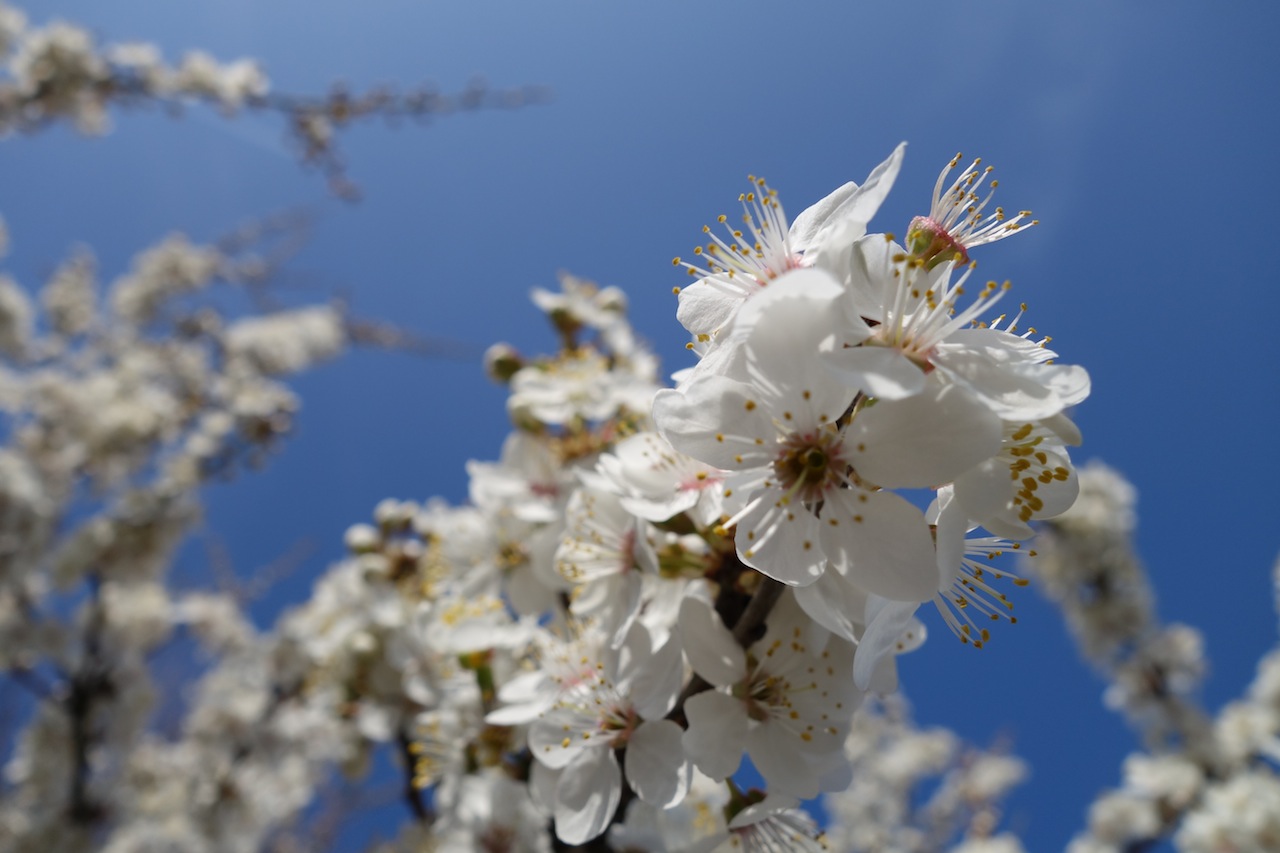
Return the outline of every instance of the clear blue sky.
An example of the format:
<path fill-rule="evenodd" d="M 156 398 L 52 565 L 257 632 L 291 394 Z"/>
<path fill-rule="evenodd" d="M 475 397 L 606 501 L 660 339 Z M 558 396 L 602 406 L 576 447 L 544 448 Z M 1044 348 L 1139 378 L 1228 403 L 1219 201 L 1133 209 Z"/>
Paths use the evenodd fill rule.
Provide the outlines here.
<path fill-rule="evenodd" d="M 138 249 L 175 229 L 206 240 L 251 217 L 318 200 L 325 214 L 293 268 L 318 293 L 347 292 L 362 313 L 481 348 L 500 339 L 537 352 L 553 343 L 525 294 L 563 268 L 627 290 L 635 323 L 672 369 L 685 363 L 669 259 L 699 242 L 701 223 L 731 209 L 748 173 L 765 175 L 793 214 L 847 179 L 859 180 L 903 138 L 910 142 L 903 176 L 873 227 L 899 232 L 926 204 L 939 167 L 958 150 L 996 165 L 1003 206 L 1032 208 L 1043 224 L 1015 240 L 974 253 L 984 276 L 1009 280 L 1066 360 L 1089 368 L 1095 391 L 1077 415 L 1087 441 L 1079 460 L 1099 456 L 1128 475 L 1140 489 L 1140 543 L 1158 591 L 1161 615 L 1202 627 L 1213 663 L 1206 699 L 1213 708 L 1239 693 L 1276 635 L 1267 571 L 1278 550 L 1280 381 L 1270 320 L 1280 315 L 1272 248 L 1280 243 L 1278 121 L 1280 7 L 1270 2 L 1076 2 L 905 3 L 617 2 L 578 0 L 320 0 L 46 0 L 26 9 L 37 22 L 63 15 L 113 40 L 152 39 L 172 58 L 188 48 L 261 59 L 279 91 L 318 92 L 338 78 L 354 85 L 429 80 L 451 90 L 481 72 L 496 86 L 545 83 L 556 93 L 550 106 L 446 119 L 429 128 L 358 129 L 342 142 L 366 197 L 357 207 L 326 200 L 322 181 L 294 164 L 273 120 L 121 114 L 111 137 L 88 141 L 66 130 L 5 142 L 0 160 L 0 208 L 12 231 L 9 271 L 31 285 L 79 241 L 95 248 L 107 279 Z M 384 497 L 464 499 L 466 458 L 495 459 L 506 428 L 500 390 L 485 383 L 477 363 L 366 352 L 305 376 L 299 433 L 264 475 L 212 492 L 210 520 L 244 570 L 274 558 L 305 537 L 316 549 L 295 582 L 265 606 L 271 611 L 304 595 L 310 579 L 339 554 L 342 531 Z M 1012 801 L 1008 819 L 1032 850 L 1059 850 L 1079 825 L 1093 792 L 1114 782 L 1132 737 L 1100 704 L 1101 683 L 1080 667 L 1060 620 L 1028 590 L 1020 600 L 1021 620 L 975 654 L 941 632 L 902 666 L 920 720 L 946 724 L 979 743 L 1008 735 L 1035 777 Z"/>

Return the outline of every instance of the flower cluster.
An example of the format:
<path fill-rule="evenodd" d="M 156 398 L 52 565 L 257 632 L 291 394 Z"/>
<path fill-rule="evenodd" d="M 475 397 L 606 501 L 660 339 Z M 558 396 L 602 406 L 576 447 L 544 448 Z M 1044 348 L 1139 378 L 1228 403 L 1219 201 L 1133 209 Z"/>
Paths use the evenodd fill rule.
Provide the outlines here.
<path fill-rule="evenodd" d="M 905 246 L 866 229 L 902 164 L 902 146 L 861 185 L 847 184 L 788 224 L 776 193 L 756 178 L 743 198 L 744 222 L 695 252 L 702 266 L 677 260 L 698 279 L 680 293 L 678 317 L 693 336 L 698 362 L 661 389 L 654 358 L 630 330 L 622 293 L 564 275 L 561 292 L 533 292 L 562 342 L 558 354 L 535 359 L 499 344 L 486 357 L 492 377 L 507 384 L 513 430 L 497 463 L 472 462 L 469 506 L 400 504 L 401 521 L 353 529 L 348 540 L 387 599 L 363 634 L 361 660 L 385 667 L 406 641 L 415 649 L 401 679 L 432 673 L 433 690 L 404 681 L 399 705 L 371 695 L 351 712 L 367 737 L 412 733 L 417 782 L 434 789 L 437 825 L 455 831 L 469 768 L 528 781 L 530 813 L 549 817 L 561 843 L 577 845 L 605 838 L 620 848 L 652 851 L 826 849 L 815 826 L 794 809 L 800 800 L 857 788 L 850 744 L 866 692 L 891 692 L 896 685 L 895 656 L 920 646 L 927 631 L 914 612 L 930 600 L 960 641 L 982 647 L 990 620 L 1011 619 L 1006 587 L 1022 583 L 1000 560 L 1033 533 L 1031 523 L 1068 508 L 1078 492 L 1067 449 L 1080 438 L 1066 411 L 1089 393 L 1084 371 L 1056 363 L 1045 338 L 1017 330 L 1021 317 L 986 317 L 1007 288 L 991 284 L 964 298 L 974 268 L 968 250 L 1017 231 L 1026 215 L 1007 217 L 977 194 L 988 173 L 971 167 L 938 188 L 928 213 L 911 222 Z M 1021 764 L 993 755 L 939 793 L 936 822 L 981 841 L 994 835 L 993 811 L 974 828 L 956 817 L 963 803 L 992 802 L 1022 776 Z M 347 567 L 344 595 L 327 596 L 343 613 L 308 617 L 308 638 L 351 624 L 357 592 Z M 749 761 L 768 793 L 742 791 L 735 780 Z M 460 662 L 476 676 L 475 689 L 444 688 Z M 393 615 L 416 639 L 392 643 L 385 620 Z M 415 603 L 411 614 L 392 605 L 396 590 Z M 523 837 L 529 826 L 510 825 L 507 837 Z M 399 556 L 385 561 L 390 535 Z"/>
<path fill-rule="evenodd" d="M 706 266 L 675 260 L 699 280 L 680 292 L 680 319 L 695 338 L 701 361 L 654 399 L 654 426 L 676 451 L 718 469 L 726 517 L 719 526 L 744 564 L 794 589 L 795 599 L 811 620 L 857 647 L 855 670 L 858 686 L 865 689 L 914 627 L 910 621 L 919 603 L 933 600 L 949 629 L 978 648 L 990 636 L 986 621 L 1007 618 L 1011 604 L 997 582 L 1006 574 L 983 569 L 983 562 L 1033 533 L 1030 523 L 1068 509 L 1079 490 L 1066 449 L 1081 437 L 1066 413 L 1090 391 L 1084 369 L 1055 363 L 1056 355 L 1032 328 L 1018 333 L 1022 315 L 988 317 L 1010 285 L 969 283 L 976 271 L 968 251 L 1019 231 L 1028 212 L 1009 217 L 978 192 L 990 172 L 973 164 L 947 185 L 955 159 L 940 176 L 929 213 L 911 221 L 904 246 L 888 234 L 867 234 L 867 224 L 898 174 L 902 145 L 859 187 L 850 182 L 788 223 L 776 192 L 757 178 L 743 198 L 742 226 L 732 225 L 694 253 Z M 979 525 L 996 536 L 968 534 Z"/>

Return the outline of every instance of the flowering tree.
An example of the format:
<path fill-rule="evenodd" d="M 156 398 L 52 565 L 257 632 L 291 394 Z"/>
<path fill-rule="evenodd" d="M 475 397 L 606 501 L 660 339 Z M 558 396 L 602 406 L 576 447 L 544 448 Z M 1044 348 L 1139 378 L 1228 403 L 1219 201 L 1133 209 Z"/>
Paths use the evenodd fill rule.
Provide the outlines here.
<path fill-rule="evenodd" d="M 556 353 L 530 357 L 499 343 L 484 358 L 490 376 L 507 387 L 511 431 L 494 462 L 467 462 L 471 498 L 463 505 L 386 500 L 345 532 L 345 552 L 275 624 L 255 624 L 236 589 L 178 589 L 170 573 L 175 552 L 198 518 L 202 486 L 256 463 L 289 431 L 298 402 L 283 380 L 359 341 L 396 339 L 331 304 L 233 315 L 219 306 L 217 288 L 265 288 L 275 265 L 256 239 L 200 247 L 176 235 L 139 254 L 128 271 L 100 289 L 92 256 L 76 253 L 34 291 L 0 277 L 0 398 L 7 424 L 0 456 L 0 671 L 28 697 L 8 714 L 12 730 L 0 799 L 0 850 L 238 851 L 322 849 L 348 810 L 325 805 L 333 784 L 372 787 L 371 758 L 389 752 L 399 761 L 404 817 L 381 851 L 953 851 L 999 853 L 1024 849 L 1001 823 L 1001 799 L 1027 772 L 1013 754 L 964 745 L 948 730 L 917 728 L 899 688 L 896 659 L 926 642 L 925 602 L 959 642 L 980 649 L 1012 614 L 1029 578 L 1060 604 L 1086 656 L 1109 681 L 1108 701 L 1141 732 L 1146 752 L 1125 759 L 1121 787 L 1098 798 L 1072 851 L 1140 851 L 1171 837 L 1185 851 L 1280 848 L 1280 652 L 1267 655 L 1247 696 L 1212 719 L 1194 700 L 1204 661 L 1194 628 L 1159 624 L 1132 544 L 1134 490 L 1100 464 L 1075 470 L 1068 451 L 1082 440 L 1069 414 L 1089 396 L 1089 378 L 1008 308 L 1010 284 L 980 279 L 971 253 L 1036 223 L 993 205 L 992 169 L 955 157 L 901 238 L 868 229 L 904 163 L 900 145 L 860 183 L 847 182 L 791 219 L 766 181 L 751 177 L 738 217 L 721 216 L 680 269 L 689 276 L 676 311 L 697 360 L 665 388 L 656 357 L 632 330 L 623 293 L 564 274 L 558 291 L 532 292 L 560 342 Z M 277 96 L 254 65 L 193 55 L 170 67 L 148 45 L 100 46 L 74 25 L 31 27 L 15 8 L 0 5 L 0 45 L 11 75 L 0 87 L 0 125 L 24 132 L 64 119 L 101 132 L 110 107 L 200 101 L 283 113 L 301 154 L 348 194 L 333 132 L 354 118 L 522 103 L 528 94 Z M 157 666 L 158 649 L 194 643 L 185 705 L 165 702 L 176 687 Z M 822 798 L 825 827 L 800 804 Z"/>

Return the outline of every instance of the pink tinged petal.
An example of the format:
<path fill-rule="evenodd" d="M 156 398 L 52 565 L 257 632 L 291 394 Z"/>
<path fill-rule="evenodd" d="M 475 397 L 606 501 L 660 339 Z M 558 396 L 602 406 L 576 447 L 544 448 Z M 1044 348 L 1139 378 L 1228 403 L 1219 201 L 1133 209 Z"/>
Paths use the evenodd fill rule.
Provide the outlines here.
<path fill-rule="evenodd" d="M 746 745 L 750 759 L 767 783 L 769 789 L 804 799 L 815 797 L 820 793 L 818 775 L 811 764 L 808 756 L 798 752 L 801 741 L 789 732 L 782 731 L 778 726 L 766 723 L 757 727 L 748 733 Z"/>
<path fill-rule="evenodd" d="M 861 689 L 868 689 L 874 673 L 882 659 L 899 651 L 899 643 L 912 626 L 918 603 L 893 601 L 873 595 L 868 602 L 868 625 L 855 653 L 853 672 L 854 682 Z"/>
<path fill-rule="evenodd" d="M 777 432 L 768 413 L 757 402 L 747 386 L 713 374 L 693 382 L 682 391 L 668 389 L 658 392 L 654 399 L 653 420 L 665 438 L 679 451 L 718 468 L 737 471 L 767 465 L 770 460 L 769 447 L 776 442 Z"/>
<path fill-rule="evenodd" d="M 706 691 L 690 697 L 685 703 L 684 708 L 689 727 L 682 736 L 683 753 L 705 774 L 718 782 L 737 772 L 749 731 L 749 721 L 740 701 L 726 694 L 716 691 Z"/>
<path fill-rule="evenodd" d="M 697 596 L 688 596 L 681 603 L 679 613 L 679 630 L 685 654 L 694 671 L 712 685 L 730 687 L 746 676 L 746 661 L 745 654 L 709 603 Z"/>
<path fill-rule="evenodd" d="M 583 759 L 561 774 L 555 793 L 555 831 L 558 838 L 569 844 L 582 844 L 602 834 L 608 826 L 617 808 L 621 794 L 621 772 L 612 751 L 608 749 L 599 749 L 584 755 Z"/>
<path fill-rule="evenodd" d="M 713 333 L 726 323 L 743 300 L 741 296 L 729 293 L 713 279 L 702 279 L 680 290 L 678 297 L 677 320 L 693 335 Z"/>
<path fill-rule="evenodd" d="M 918 394 L 924 389 L 926 376 L 923 370 L 895 349 L 877 346 L 862 346 L 846 347 L 838 338 L 830 341 L 822 354 L 824 362 L 830 370 L 844 382 L 870 396 L 885 400 L 898 400 Z"/>
<path fill-rule="evenodd" d="M 959 387 L 933 380 L 920 394 L 904 400 L 882 401 L 858 413 L 850 425 L 845 444 L 850 449 L 851 461 L 859 475 L 880 486 L 901 488 L 928 487 L 948 482 L 999 451 L 1002 444 L 1002 426 L 1000 420 L 989 408 Z"/>
<path fill-rule="evenodd" d="M 675 722 L 668 720 L 654 720 L 640 725 L 629 739 L 624 759 L 627 780 L 640 799 L 659 808 L 670 808 L 683 800 L 688 791 L 692 774 L 692 766 L 685 757 L 682 745 L 683 730 Z"/>
<path fill-rule="evenodd" d="M 755 504 L 738 519 L 735 538 L 738 554 L 743 562 L 770 577 L 790 586 L 803 586 L 814 582 L 825 570 L 827 559 L 821 547 L 821 522 L 798 501 L 784 501 L 781 490 L 771 488 L 761 492 Z"/>
<path fill-rule="evenodd" d="M 836 569 L 828 569 L 815 583 L 794 589 L 795 600 L 808 616 L 819 625 L 838 636 L 851 641 L 856 640 L 857 632 L 861 627 L 867 596 L 866 591 L 852 584 Z"/>
<path fill-rule="evenodd" d="M 896 494 L 849 489 L 832 495 L 824 506 L 822 532 L 823 549 L 834 564 L 840 566 L 850 581 L 875 594 L 901 601 L 919 602 L 929 599 L 937 588 L 936 556 L 931 533 L 921 511 Z"/>

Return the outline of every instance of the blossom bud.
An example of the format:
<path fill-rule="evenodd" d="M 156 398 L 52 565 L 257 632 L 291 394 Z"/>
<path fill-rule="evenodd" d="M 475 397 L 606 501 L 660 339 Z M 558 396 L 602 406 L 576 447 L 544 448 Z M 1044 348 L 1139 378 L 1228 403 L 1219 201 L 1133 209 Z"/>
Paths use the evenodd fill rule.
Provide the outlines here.
<path fill-rule="evenodd" d="M 517 350 L 509 344 L 503 343 L 498 343 L 489 347 L 484 354 L 484 364 L 487 375 L 496 382 L 506 384 L 524 365 L 524 360 Z"/>

